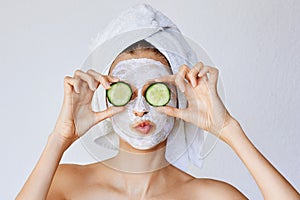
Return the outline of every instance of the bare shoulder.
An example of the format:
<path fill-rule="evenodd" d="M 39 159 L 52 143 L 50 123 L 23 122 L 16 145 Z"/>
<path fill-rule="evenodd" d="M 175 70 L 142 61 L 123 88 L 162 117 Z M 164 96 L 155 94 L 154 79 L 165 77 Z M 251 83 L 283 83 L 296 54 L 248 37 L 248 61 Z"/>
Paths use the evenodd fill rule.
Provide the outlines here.
<path fill-rule="evenodd" d="M 88 180 L 88 176 L 90 169 L 89 165 L 66 164 L 65 164 L 60 164 L 58 167 L 54 177 L 51 184 L 48 196 L 48 199 L 65 199 L 68 194 L 72 193 L 72 191 L 76 190 L 76 187 L 80 186 L 86 180 Z"/>
<path fill-rule="evenodd" d="M 227 199 L 234 200 L 247 199 L 239 190 L 230 184 L 222 181 L 212 179 L 204 178 L 198 178 L 200 179 L 195 178 L 190 182 L 189 187 L 194 191 L 196 191 L 196 196 L 199 197 L 206 199 L 223 199 L 221 200 Z"/>
<path fill-rule="evenodd" d="M 57 169 L 57 175 L 62 174 L 64 174 L 64 176 L 70 176 L 69 178 L 73 177 L 74 178 L 76 177 L 73 175 L 79 175 L 75 172 L 83 172 L 86 168 L 88 165 L 71 164 L 60 164 Z"/>
<path fill-rule="evenodd" d="M 95 164 L 82 165 L 76 164 L 60 164 L 57 169 L 54 179 L 60 180 L 59 181 L 60 185 L 62 183 L 68 184 L 70 182 L 74 183 L 72 184 L 79 182 L 77 183 L 82 183 L 86 182 L 90 180 L 90 177 L 94 176 L 95 168 Z M 101 169 L 99 165 L 98 166 L 99 171 L 101 171 Z"/>
<path fill-rule="evenodd" d="M 70 164 L 60 164 L 57 169 L 54 179 L 54 181 L 60 180 L 59 181 L 59 183 L 64 183 L 70 181 L 76 181 L 76 179 L 80 179 L 80 178 L 84 173 L 86 170 L 84 165 Z"/>
<path fill-rule="evenodd" d="M 247 199 L 240 191 L 233 186 L 225 182 L 217 180 L 205 178 L 196 178 L 185 172 L 174 167 L 170 169 L 170 178 L 174 180 L 175 184 L 173 189 L 177 195 L 181 194 L 188 199 L 213 199 L 218 200 L 218 199 L 222 200 L 226 199 L 235 200 L 242 200 Z"/>

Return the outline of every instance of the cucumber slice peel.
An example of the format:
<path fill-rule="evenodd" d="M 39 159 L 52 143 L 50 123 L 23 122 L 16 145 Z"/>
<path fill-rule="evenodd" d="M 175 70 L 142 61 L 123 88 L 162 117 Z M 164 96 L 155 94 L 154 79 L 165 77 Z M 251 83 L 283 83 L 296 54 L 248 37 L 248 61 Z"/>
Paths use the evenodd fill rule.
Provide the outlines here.
<path fill-rule="evenodd" d="M 112 84 L 110 88 L 111 89 L 106 90 L 106 95 L 108 99 L 109 102 L 113 105 L 118 107 L 126 105 L 131 99 L 132 95 L 132 90 L 129 84 L 125 83 L 125 82 L 120 81 Z"/>
<path fill-rule="evenodd" d="M 165 83 L 161 82 L 158 82 L 151 84 L 147 89 L 145 93 L 145 98 L 148 103 L 152 106 L 158 107 L 161 106 L 165 106 L 170 101 L 171 95 L 170 89 L 168 87 Z"/>

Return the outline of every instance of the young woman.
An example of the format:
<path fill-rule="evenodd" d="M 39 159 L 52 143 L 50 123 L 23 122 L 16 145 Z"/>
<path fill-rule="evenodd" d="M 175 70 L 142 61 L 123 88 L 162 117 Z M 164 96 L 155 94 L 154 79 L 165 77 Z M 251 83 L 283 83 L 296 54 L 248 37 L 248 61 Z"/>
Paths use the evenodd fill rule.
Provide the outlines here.
<path fill-rule="evenodd" d="M 236 188 L 226 183 L 210 179 L 195 178 L 186 173 L 183 168 L 168 157 L 173 130 L 178 125 L 174 122 L 179 121 L 188 127 L 194 127 L 198 130 L 205 130 L 215 135 L 230 146 L 242 160 L 254 178 L 265 199 L 299 199 L 299 194 L 277 170 L 267 161 L 248 139 L 238 122 L 227 110 L 219 97 L 217 89 L 218 77 L 218 70 L 197 61 L 193 52 L 174 23 L 160 12 L 145 4 L 141 4 L 124 11 L 118 18 L 110 23 L 97 40 L 97 44 L 91 55 L 91 60 L 100 62 L 91 65 L 101 65 L 109 60 L 110 69 L 108 74 L 97 68 L 86 70 L 77 70 L 72 77 L 66 76 L 64 82 L 64 101 L 56 124 L 48 139 L 47 144 L 37 164 L 18 195 L 18 199 L 124 199 L 247 199 Z M 82 136 L 92 136 L 88 132 L 100 124 L 104 124 L 110 118 L 114 135 L 119 141 L 118 147 L 120 150 L 116 156 L 89 165 L 59 164 L 66 149 Z M 152 88 L 152 84 L 157 82 L 168 88 L 169 94 L 168 103 L 158 106 L 147 98 L 148 91 Z M 107 89 L 107 108 L 96 113 L 91 104 L 100 88 Z M 116 104 L 111 100 L 125 92 L 129 101 L 125 104 Z M 112 88 L 123 84 L 130 88 L 130 92 L 124 88 L 114 93 Z M 187 156 L 197 159 L 192 160 L 198 164 L 198 153 L 188 148 L 192 153 Z M 191 129 L 179 129 L 176 133 L 187 136 Z M 159 90 L 152 90 L 152 95 L 160 100 Z M 187 100 L 187 106 L 182 106 L 182 97 Z M 194 136 L 201 136 L 196 130 Z M 196 63 L 194 66 L 187 63 Z M 173 150 L 179 148 L 178 144 Z"/>
<path fill-rule="evenodd" d="M 68 147 L 88 130 L 96 124 L 107 118 L 118 116 L 126 117 L 131 115 L 140 117 L 158 112 L 168 116 L 182 119 L 214 134 L 221 132 L 219 138 L 226 143 L 236 152 L 253 176 L 265 199 L 300 199 L 299 194 L 288 182 L 262 155 L 249 140 L 237 120 L 228 112 L 218 95 L 217 87 L 218 75 L 217 69 L 199 62 L 194 66 L 189 67 L 183 64 L 177 74 L 172 74 L 168 61 L 156 48 L 140 48 L 140 43 L 136 43 L 129 51 L 125 51 L 118 55 L 111 66 L 109 75 L 104 75 L 92 70 L 85 71 L 77 70 L 72 77 L 67 76 L 64 80 L 64 101 L 56 125 L 38 162 L 16 199 L 28 199 L 32 200 L 51 199 L 115 199 L 247 199 L 244 195 L 231 185 L 227 183 L 210 179 L 195 178 L 169 164 L 165 157 L 166 139 L 160 142 L 151 148 L 143 150 L 137 148 L 120 137 L 120 151 L 118 155 L 108 160 L 87 165 L 65 164 L 59 165 L 60 159 Z M 150 82 L 164 82 L 169 85 L 178 87 L 183 92 L 187 99 L 189 106 L 185 109 L 178 109 L 175 104 L 170 104 L 150 110 L 142 109 L 148 105 L 141 104 L 140 109 L 133 109 L 131 114 L 127 108 L 111 106 L 107 109 L 97 113 L 92 111 L 91 102 L 95 89 L 99 87 L 110 88 L 112 83 L 126 80 L 133 90 L 132 102 L 143 98 L 145 86 Z M 132 67 L 120 70 L 124 63 L 128 61 L 138 61 L 142 59 L 158 64 L 151 66 L 137 64 Z M 148 134 L 155 129 L 155 122 L 148 122 L 141 128 L 134 126 L 136 132 L 143 134 Z M 146 173 L 131 173 L 115 169 L 134 167 L 134 170 L 144 171 Z M 146 70 L 152 73 L 145 76 L 139 77 L 133 75 Z M 198 103 L 209 106 L 199 108 Z M 132 165 L 127 167 L 128 159 Z M 79 129 L 76 123 L 82 124 Z M 177 101 L 171 97 L 171 102 Z"/>

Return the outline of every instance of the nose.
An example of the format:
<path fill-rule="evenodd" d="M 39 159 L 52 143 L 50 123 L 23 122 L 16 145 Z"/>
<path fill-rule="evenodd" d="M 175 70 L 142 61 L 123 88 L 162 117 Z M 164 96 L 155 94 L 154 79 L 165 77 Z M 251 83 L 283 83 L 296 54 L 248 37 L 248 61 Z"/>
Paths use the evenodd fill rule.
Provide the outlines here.
<path fill-rule="evenodd" d="M 141 117 L 148 113 L 148 111 L 141 112 L 134 110 L 134 115 L 140 117 Z"/>
<path fill-rule="evenodd" d="M 144 99 L 144 98 L 140 93 L 137 97 L 136 101 L 133 108 L 133 114 L 136 116 L 141 117 L 148 113 L 149 112 L 149 108 L 147 104 Z"/>

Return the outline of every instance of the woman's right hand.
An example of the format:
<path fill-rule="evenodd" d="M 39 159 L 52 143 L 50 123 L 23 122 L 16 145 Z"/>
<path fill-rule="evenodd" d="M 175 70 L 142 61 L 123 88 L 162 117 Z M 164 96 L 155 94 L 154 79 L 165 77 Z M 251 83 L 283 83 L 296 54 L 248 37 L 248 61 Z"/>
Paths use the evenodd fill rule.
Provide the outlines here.
<path fill-rule="evenodd" d="M 101 74 L 91 69 L 86 72 L 80 70 L 76 70 L 73 77 L 67 76 L 64 79 L 64 97 L 62 107 L 52 135 L 61 139 L 64 144 L 71 144 L 86 132 L 93 126 L 99 122 L 114 115 L 115 114 L 123 111 L 124 107 L 111 107 L 103 111 L 99 112 L 94 112 L 92 109 L 91 103 L 93 95 L 96 89 L 101 85 L 106 89 L 110 89 L 110 84 L 119 80 L 111 76 Z"/>

